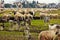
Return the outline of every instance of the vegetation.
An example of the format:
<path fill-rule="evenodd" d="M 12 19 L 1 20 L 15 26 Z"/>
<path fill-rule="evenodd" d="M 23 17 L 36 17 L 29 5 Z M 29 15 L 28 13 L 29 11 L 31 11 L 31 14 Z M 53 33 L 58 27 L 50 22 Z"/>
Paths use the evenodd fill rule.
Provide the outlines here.
<path fill-rule="evenodd" d="M 57 24 L 60 24 L 60 19 L 52 19 L 50 21 L 45 23 L 43 19 L 41 20 L 40 18 L 39 20 L 33 20 L 31 21 L 30 31 L 32 35 L 32 37 L 34 40 L 37 40 L 37 38 L 40 31 L 42 31 L 42 30 L 48 30 L 48 24 L 57 23 Z M 11 23 L 7 22 L 4 23 L 5 28 L 4 31 L 0 31 L 0 37 L 4 37 L 7 36 L 7 38 L 9 38 L 9 36 L 12 36 L 13 35 L 13 37 L 10 38 L 15 38 L 10 40 L 14 40 L 16 38 L 16 35 L 19 39 L 23 39 L 21 37 L 23 37 L 23 30 L 24 30 L 24 27 L 22 26 L 21 26 L 19 31 L 5 31 L 5 30 L 9 30 L 9 27 L 11 27 Z M 1 18 L 3 16 L 3 13 L 10 13 L 12 16 L 14 16 L 13 12 L 11 10 L 9 11 L 7 10 L 3 12 L 0 15 Z M 58 13 L 59 14 L 60 13 L 60 10 L 57 10 L 57 11 L 53 10 L 53 11 L 50 11 L 48 13 Z M 39 17 L 39 12 L 36 13 L 35 16 L 38 16 Z M 0 27 L 3 23 L 0 23 Z M 11 13 L 10 12 L 11 12 Z M 3 40 L 3 39 L 2 39 Z"/>

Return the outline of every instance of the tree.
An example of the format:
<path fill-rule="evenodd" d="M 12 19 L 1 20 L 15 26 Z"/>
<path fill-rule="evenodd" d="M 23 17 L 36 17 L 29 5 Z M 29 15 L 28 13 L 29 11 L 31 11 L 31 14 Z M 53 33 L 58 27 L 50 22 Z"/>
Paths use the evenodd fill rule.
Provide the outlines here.
<path fill-rule="evenodd" d="M 12 4 L 4 4 L 4 7 L 7 8 L 11 8 Z"/>

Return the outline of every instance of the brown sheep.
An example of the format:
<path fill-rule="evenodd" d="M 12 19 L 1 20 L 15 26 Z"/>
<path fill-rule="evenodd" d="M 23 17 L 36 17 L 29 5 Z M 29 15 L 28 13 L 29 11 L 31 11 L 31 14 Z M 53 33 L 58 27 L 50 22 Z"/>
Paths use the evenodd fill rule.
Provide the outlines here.
<path fill-rule="evenodd" d="M 2 20 L 7 22 L 9 20 L 10 14 L 5 14 L 2 16 Z"/>
<path fill-rule="evenodd" d="M 55 26 L 55 27 L 50 30 L 46 31 L 42 31 L 39 35 L 38 38 L 40 40 L 55 40 L 55 38 L 57 35 L 58 30 L 56 28 L 54 28 L 58 26 Z M 54 26 L 53 24 L 52 28 Z"/>

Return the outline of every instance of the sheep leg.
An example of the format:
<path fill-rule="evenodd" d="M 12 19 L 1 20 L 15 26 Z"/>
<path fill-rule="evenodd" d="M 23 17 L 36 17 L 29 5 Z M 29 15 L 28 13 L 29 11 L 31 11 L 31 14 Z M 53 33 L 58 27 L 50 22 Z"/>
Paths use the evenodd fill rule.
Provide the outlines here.
<path fill-rule="evenodd" d="M 20 27 L 20 21 L 18 19 L 17 23 L 18 25 L 18 30 Z"/>

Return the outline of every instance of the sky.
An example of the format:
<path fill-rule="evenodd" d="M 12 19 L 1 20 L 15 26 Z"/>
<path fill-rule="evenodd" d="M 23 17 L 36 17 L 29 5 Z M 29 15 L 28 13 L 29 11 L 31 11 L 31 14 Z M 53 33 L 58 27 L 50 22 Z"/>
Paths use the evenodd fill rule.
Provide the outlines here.
<path fill-rule="evenodd" d="M 48 3 L 46 4 L 51 3 L 59 3 L 59 0 L 35 0 L 33 1 L 38 1 L 40 3 Z M 12 3 L 16 1 L 20 1 L 18 0 L 4 0 L 6 4 L 7 3 Z M 30 2 L 34 0 L 28 0 L 26 1 L 30 1 Z"/>

